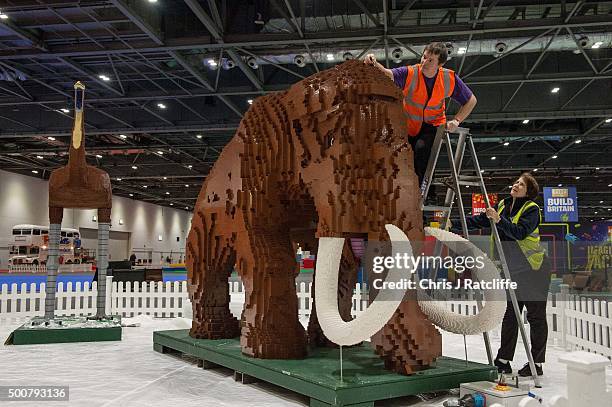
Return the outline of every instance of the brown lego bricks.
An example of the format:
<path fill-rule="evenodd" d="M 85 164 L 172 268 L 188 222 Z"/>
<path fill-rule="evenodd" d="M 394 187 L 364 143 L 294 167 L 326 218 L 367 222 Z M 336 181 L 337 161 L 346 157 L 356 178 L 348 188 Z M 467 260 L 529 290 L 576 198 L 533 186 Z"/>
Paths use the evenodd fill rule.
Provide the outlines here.
<path fill-rule="evenodd" d="M 424 241 L 417 177 L 414 173 L 412 152 L 408 143 L 401 91 L 379 70 L 354 59 L 298 82 L 286 91 L 257 98 L 242 120 L 236 134 L 223 151 L 207 178 L 198 197 L 186 250 L 190 297 L 193 304 L 193 324 L 190 333 L 192 337 L 214 339 L 240 336 L 242 352 L 255 358 L 305 358 L 308 344 L 327 345 L 313 312 L 307 333 L 299 322 L 295 280 L 299 267 L 295 259 L 295 240 L 303 244 L 321 237 L 366 237 L 370 240 L 389 240 L 384 226 L 391 223 L 402 229 L 411 241 Z M 415 297 L 408 297 L 380 333 L 373 338 L 373 346 L 388 368 L 403 374 L 409 374 L 428 366 L 441 352 L 440 334 L 419 309 Z M 340 275 L 339 298 L 342 318 L 350 319 L 350 302 L 357 272 L 357 262 L 345 245 Z M 235 266 L 245 286 L 245 303 L 240 322 L 230 314 L 227 278 Z"/>

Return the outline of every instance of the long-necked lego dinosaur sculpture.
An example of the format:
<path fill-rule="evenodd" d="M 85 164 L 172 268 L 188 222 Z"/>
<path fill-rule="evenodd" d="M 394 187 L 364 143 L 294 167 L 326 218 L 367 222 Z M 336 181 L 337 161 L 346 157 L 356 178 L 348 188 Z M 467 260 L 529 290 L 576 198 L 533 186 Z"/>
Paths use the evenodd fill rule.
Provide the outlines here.
<path fill-rule="evenodd" d="M 75 94 L 74 124 L 70 143 L 68 164 L 51 172 L 49 183 L 49 215 L 50 219 L 48 268 L 46 305 L 45 317 L 52 317 L 55 303 L 55 283 L 58 266 L 58 247 L 64 208 L 93 209 L 98 209 L 98 246 L 97 259 L 98 291 L 97 312 L 99 316 L 104 315 L 104 298 L 106 278 L 106 270 L 108 262 L 108 237 L 111 219 L 112 193 L 110 178 L 106 172 L 87 164 L 85 148 L 84 111 L 85 85 L 78 81 L 74 86 Z"/>

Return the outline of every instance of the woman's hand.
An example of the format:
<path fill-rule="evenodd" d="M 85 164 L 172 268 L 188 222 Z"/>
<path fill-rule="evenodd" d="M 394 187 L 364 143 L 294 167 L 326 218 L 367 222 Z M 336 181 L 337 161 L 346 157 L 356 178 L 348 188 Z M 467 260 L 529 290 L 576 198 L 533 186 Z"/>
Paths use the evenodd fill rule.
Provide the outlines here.
<path fill-rule="evenodd" d="M 487 208 L 485 213 L 486 213 L 487 218 L 491 219 L 492 220 L 497 224 L 500 220 L 500 216 L 496 210 L 494 208 L 490 207 L 488 208 Z"/>

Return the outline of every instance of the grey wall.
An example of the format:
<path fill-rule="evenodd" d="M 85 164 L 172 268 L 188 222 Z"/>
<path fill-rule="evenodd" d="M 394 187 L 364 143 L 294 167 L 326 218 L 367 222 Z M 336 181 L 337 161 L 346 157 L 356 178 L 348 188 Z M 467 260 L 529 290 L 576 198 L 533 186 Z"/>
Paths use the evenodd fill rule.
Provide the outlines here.
<path fill-rule="evenodd" d="M 191 212 L 169 208 L 121 197 L 113 196 L 113 205 L 111 217 L 112 226 L 111 231 L 129 233 L 130 250 L 151 250 L 155 253 L 160 252 L 184 252 L 185 239 L 189 231 L 191 220 Z M 48 225 L 48 185 L 47 181 L 0 170 L 0 269 L 7 269 L 8 248 L 12 227 L 16 224 L 24 223 Z M 65 209 L 62 226 L 67 227 L 97 229 L 97 223 L 91 220 L 97 210 L 85 210 Z M 157 240 L 160 234 L 163 241 Z M 160 256 L 153 256 L 154 260 Z"/>

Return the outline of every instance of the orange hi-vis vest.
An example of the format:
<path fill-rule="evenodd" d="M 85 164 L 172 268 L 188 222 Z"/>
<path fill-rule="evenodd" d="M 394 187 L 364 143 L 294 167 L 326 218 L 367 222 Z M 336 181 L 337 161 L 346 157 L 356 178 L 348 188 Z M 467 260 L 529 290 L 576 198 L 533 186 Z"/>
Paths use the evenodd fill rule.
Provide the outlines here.
<path fill-rule="evenodd" d="M 405 86 L 403 92 L 404 97 L 403 104 L 407 120 L 409 136 L 416 136 L 419 132 L 423 122 L 428 123 L 434 126 L 438 126 L 446 123 L 445 108 L 445 99 L 452 95 L 455 85 L 455 73 L 451 69 L 439 68 L 431 94 L 429 98 L 424 78 L 421 71 L 421 63 L 406 67 L 408 71 Z"/>

